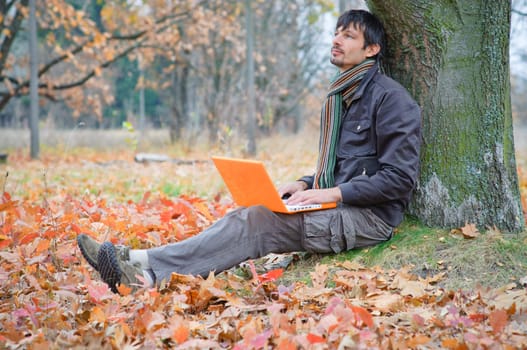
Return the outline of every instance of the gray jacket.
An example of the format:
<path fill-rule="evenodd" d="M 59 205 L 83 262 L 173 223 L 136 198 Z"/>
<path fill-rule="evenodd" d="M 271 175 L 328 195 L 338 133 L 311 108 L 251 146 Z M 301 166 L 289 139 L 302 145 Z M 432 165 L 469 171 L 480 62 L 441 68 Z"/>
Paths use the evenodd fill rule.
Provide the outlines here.
<path fill-rule="evenodd" d="M 341 126 L 340 137 L 337 148 L 337 161 L 335 171 L 335 183 L 342 191 L 343 203 L 356 206 L 368 207 L 385 222 L 393 227 L 397 226 L 402 220 L 404 211 L 409 201 L 418 176 L 421 139 L 421 121 L 420 108 L 403 86 L 379 72 L 377 67 L 373 67 L 367 74 L 352 98 L 349 108 L 345 111 Z M 300 179 L 308 184 L 310 189 L 313 184 L 313 176 L 305 176 Z"/>

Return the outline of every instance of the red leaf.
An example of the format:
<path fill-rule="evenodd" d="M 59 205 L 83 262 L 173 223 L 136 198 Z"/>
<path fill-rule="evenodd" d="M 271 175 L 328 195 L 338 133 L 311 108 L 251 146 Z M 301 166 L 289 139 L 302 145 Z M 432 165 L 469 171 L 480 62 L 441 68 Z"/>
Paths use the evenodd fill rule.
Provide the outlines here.
<path fill-rule="evenodd" d="M 19 242 L 20 245 L 24 245 L 34 241 L 35 238 L 39 237 L 39 234 L 35 232 L 34 232 L 23 235 Z"/>
<path fill-rule="evenodd" d="M 469 317 L 472 321 L 479 323 L 484 321 L 486 319 L 486 315 L 485 314 L 477 313 L 475 314 L 470 314 Z"/>
<path fill-rule="evenodd" d="M 282 276 L 283 272 L 283 269 L 281 268 L 273 270 L 272 270 L 258 276 L 258 280 L 262 283 L 275 281 L 277 279 Z"/>
<path fill-rule="evenodd" d="M 74 223 L 71 223 L 70 226 L 73 231 L 78 234 L 82 233 L 82 231 L 79 226 Z"/>
<path fill-rule="evenodd" d="M 310 334 L 307 334 L 307 339 L 311 344 L 320 343 L 325 343 L 326 341 L 324 338 L 318 335 L 312 333 L 308 333 Z"/>

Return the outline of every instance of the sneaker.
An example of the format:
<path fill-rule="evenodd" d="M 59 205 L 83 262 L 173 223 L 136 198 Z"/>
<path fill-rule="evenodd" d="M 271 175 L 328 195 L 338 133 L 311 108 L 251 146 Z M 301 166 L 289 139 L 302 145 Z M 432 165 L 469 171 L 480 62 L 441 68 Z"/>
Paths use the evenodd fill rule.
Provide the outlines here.
<path fill-rule="evenodd" d="M 117 286 L 123 284 L 128 286 L 135 290 L 139 284 L 139 281 L 135 275 L 144 275 L 139 264 L 132 264 L 126 256 L 119 254 L 115 246 L 110 242 L 105 242 L 100 245 L 98 253 L 97 260 L 98 271 L 104 282 L 108 284 L 110 288 L 114 293 L 118 293 Z"/>
<path fill-rule="evenodd" d="M 101 245 L 89 236 L 85 234 L 79 234 L 77 237 L 77 242 L 80 250 L 83 256 L 90 265 L 96 270 L 98 270 L 98 265 L 97 263 L 98 255 Z M 119 256 L 123 257 L 123 259 L 127 260 L 129 255 L 129 247 L 121 245 L 114 246 L 115 247 Z"/>

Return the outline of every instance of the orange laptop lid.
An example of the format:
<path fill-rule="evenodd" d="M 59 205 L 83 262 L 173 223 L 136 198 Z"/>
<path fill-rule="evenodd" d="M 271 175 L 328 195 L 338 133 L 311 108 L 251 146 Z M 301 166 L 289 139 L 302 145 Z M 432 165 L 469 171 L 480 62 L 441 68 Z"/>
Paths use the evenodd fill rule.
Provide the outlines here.
<path fill-rule="evenodd" d="M 214 163 L 236 203 L 241 206 L 263 205 L 272 211 L 284 213 L 292 213 L 304 211 L 327 209 L 336 207 L 336 203 L 330 203 L 307 205 L 285 205 L 266 170 L 263 163 L 259 161 L 212 156 L 212 159 Z"/>

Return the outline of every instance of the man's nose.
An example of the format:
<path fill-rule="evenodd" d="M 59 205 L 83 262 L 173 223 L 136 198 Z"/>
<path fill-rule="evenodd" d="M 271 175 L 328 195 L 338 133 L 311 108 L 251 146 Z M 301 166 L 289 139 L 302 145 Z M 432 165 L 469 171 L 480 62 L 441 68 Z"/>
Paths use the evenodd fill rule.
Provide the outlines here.
<path fill-rule="evenodd" d="M 341 43 L 341 36 L 340 34 L 336 34 L 333 38 L 334 39 L 332 41 L 334 45 L 340 45 Z"/>

